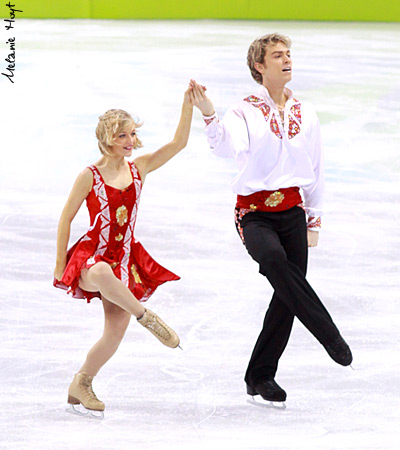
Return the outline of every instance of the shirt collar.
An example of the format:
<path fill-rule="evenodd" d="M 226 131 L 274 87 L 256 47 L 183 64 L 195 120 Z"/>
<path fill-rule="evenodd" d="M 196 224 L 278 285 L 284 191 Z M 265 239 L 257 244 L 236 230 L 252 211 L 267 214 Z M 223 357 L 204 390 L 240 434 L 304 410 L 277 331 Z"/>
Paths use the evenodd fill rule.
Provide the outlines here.
<path fill-rule="evenodd" d="M 275 103 L 271 97 L 267 88 L 260 84 L 258 92 L 258 96 L 263 99 L 267 103 L 276 108 L 276 107 Z M 285 95 L 288 97 L 288 101 L 293 98 L 293 93 L 289 88 L 285 87 L 284 90 Z"/>

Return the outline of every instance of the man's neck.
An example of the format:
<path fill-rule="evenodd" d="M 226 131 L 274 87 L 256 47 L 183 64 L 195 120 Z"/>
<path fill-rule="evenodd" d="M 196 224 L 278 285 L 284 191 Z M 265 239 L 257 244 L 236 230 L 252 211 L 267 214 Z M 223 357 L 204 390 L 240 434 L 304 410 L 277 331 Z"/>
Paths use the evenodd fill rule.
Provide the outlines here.
<path fill-rule="evenodd" d="M 288 98 L 284 91 L 285 87 L 284 85 L 279 85 L 263 84 L 263 85 L 268 91 L 271 98 L 275 103 L 278 106 L 284 107 L 285 104 Z"/>

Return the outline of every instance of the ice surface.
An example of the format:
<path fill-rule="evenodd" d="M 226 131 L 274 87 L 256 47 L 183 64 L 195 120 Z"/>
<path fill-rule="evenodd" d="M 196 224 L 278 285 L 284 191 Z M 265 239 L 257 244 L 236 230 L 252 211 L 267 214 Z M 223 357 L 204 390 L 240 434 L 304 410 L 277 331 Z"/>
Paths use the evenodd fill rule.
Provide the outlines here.
<path fill-rule="evenodd" d="M 31 21 L 16 21 L 16 68 L 14 85 L 1 75 L 0 237 L 1 279 L 0 320 L 0 448 L 9 449 L 228 449 L 235 450 L 286 449 L 399 449 L 399 252 L 400 24 L 342 24 L 281 22 Z M 355 371 L 335 365 L 308 332 L 297 322 L 287 349 L 281 361 L 277 380 L 289 393 L 285 412 L 248 405 L 242 378 L 272 292 L 240 242 L 233 225 L 234 197 L 228 186 L 235 172 L 234 163 L 213 157 L 208 151 L 200 115 L 196 111 L 189 145 L 176 159 L 146 179 L 135 235 L 155 258 L 183 279 L 160 287 L 148 304 L 179 332 L 184 351 L 167 349 L 133 321 L 119 350 L 94 381 L 94 390 L 107 405 L 104 421 L 84 419 L 65 413 L 68 384 L 102 330 L 102 307 L 98 300 L 89 305 L 51 287 L 58 217 L 77 173 L 98 158 L 94 131 L 98 116 L 111 107 L 125 108 L 145 122 L 140 131 L 147 152 L 157 148 L 174 136 L 183 91 L 192 76 L 205 85 L 221 116 L 230 104 L 248 94 L 256 87 L 245 64 L 247 46 L 256 36 L 278 30 L 293 37 L 294 79 L 290 86 L 298 97 L 313 103 L 321 120 L 326 156 L 326 211 L 319 246 L 311 251 L 308 277 L 353 349 Z M 71 243 L 86 230 L 88 220 L 84 208 L 74 222 Z"/>

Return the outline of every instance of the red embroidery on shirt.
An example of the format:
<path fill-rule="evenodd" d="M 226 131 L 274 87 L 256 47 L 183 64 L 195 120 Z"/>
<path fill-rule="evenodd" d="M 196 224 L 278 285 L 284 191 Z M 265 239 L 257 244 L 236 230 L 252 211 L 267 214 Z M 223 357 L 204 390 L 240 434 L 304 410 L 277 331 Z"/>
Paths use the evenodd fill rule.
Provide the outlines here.
<path fill-rule="evenodd" d="M 257 97 L 253 95 L 251 95 L 246 98 L 243 100 L 251 103 L 262 103 L 263 101 L 262 99 Z"/>
<path fill-rule="evenodd" d="M 206 125 L 207 126 L 211 123 L 216 119 L 216 116 L 215 116 L 211 118 L 206 119 L 208 118 L 203 118 Z"/>
<path fill-rule="evenodd" d="M 288 135 L 289 139 L 291 139 L 295 137 L 300 131 L 300 128 L 296 121 L 293 119 L 291 115 L 289 115 L 289 122 Z"/>
<path fill-rule="evenodd" d="M 278 123 L 276 119 L 275 114 L 273 114 L 270 123 L 270 128 L 273 133 L 280 139 L 282 139 L 282 136 L 280 132 Z"/>
<path fill-rule="evenodd" d="M 297 103 L 293 105 L 290 110 L 299 123 L 300 124 L 302 123 L 301 110 L 301 104 L 299 103 Z"/>
<path fill-rule="evenodd" d="M 321 218 L 319 217 L 310 217 L 308 218 L 307 227 L 308 229 L 317 228 L 321 228 Z"/>
<path fill-rule="evenodd" d="M 266 122 L 267 121 L 268 121 L 270 113 L 270 107 L 261 99 L 255 96 L 252 95 L 248 97 L 243 100 L 246 101 L 250 103 L 255 107 L 259 109 L 260 109 L 264 116 Z"/>

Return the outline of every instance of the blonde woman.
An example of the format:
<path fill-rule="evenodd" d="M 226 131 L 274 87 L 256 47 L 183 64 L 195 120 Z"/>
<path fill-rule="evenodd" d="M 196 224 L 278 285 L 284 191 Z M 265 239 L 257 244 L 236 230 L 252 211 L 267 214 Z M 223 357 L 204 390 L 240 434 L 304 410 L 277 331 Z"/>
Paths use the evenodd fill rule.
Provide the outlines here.
<path fill-rule="evenodd" d="M 61 215 L 58 228 L 56 266 L 54 272 L 54 286 L 67 289 L 77 298 L 84 298 L 89 302 L 94 297 L 101 298 L 105 316 L 104 332 L 101 338 L 90 350 L 84 363 L 75 376 L 69 388 L 68 401 L 71 405 L 81 404 L 88 410 L 103 411 L 106 405 L 95 396 L 92 387 L 93 378 L 116 351 L 125 333 L 132 315 L 165 345 L 175 349 L 179 344 L 179 336 L 154 313 L 141 304 L 148 299 L 157 287 L 167 281 L 176 280 L 180 278 L 158 264 L 134 237 L 134 229 L 141 192 L 147 174 L 162 166 L 186 146 L 190 130 L 193 107 L 192 84 L 184 94 L 180 120 L 173 140 L 156 151 L 137 157 L 132 163 L 127 160 L 135 149 L 143 146 L 136 133 L 139 126 L 126 111 L 115 109 L 110 110 L 100 117 L 96 132 L 101 158 L 91 166 L 84 169 L 77 178 Z M 67 252 L 71 224 L 85 199 L 90 217 L 90 227 L 87 233 Z"/>

